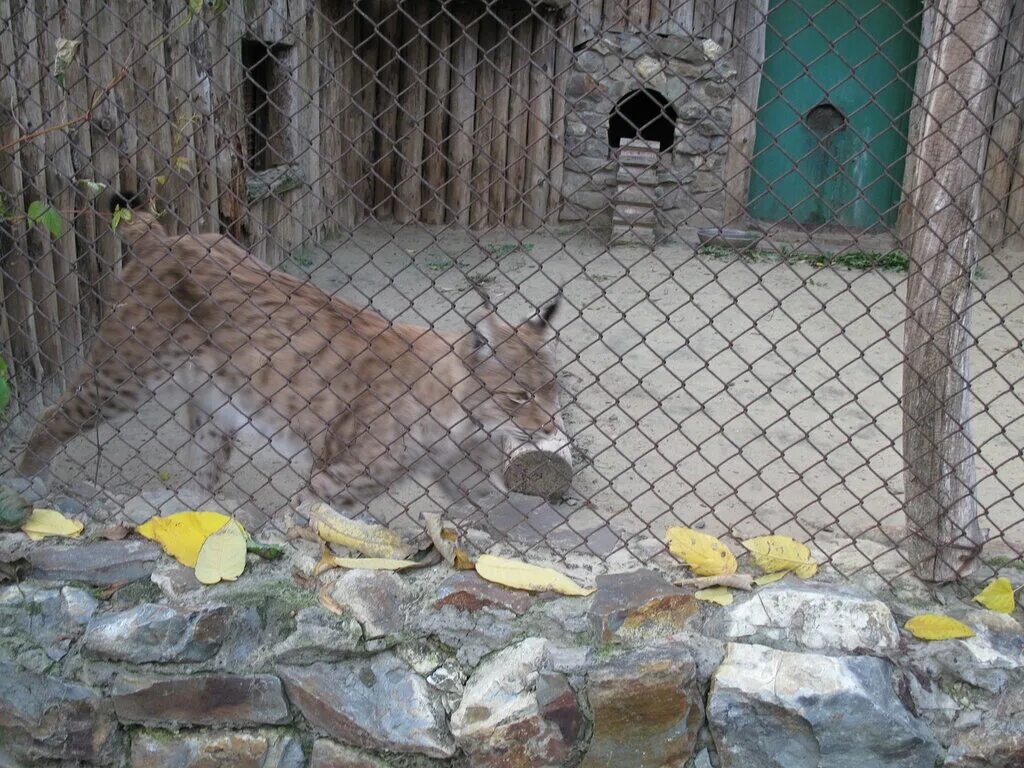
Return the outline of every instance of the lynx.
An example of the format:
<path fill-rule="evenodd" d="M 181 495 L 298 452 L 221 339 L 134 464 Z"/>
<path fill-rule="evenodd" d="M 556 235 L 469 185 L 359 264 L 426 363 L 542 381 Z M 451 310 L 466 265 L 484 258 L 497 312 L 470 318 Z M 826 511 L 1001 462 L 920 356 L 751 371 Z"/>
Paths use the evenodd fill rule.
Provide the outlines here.
<path fill-rule="evenodd" d="M 133 413 L 170 381 L 186 392 L 185 418 L 192 439 L 190 465 L 200 486 L 212 494 L 220 488 L 240 429 L 251 425 L 288 460 L 307 450 L 312 455 L 312 472 L 303 499 L 318 498 L 343 508 L 363 505 L 424 460 L 435 468 L 448 493 L 462 492 L 443 476 L 457 461 L 487 445 L 564 437 L 553 351 L 555 336 L 551 323 L 560 299 L 543 308 L 537 317 L 515 326 L 503 322 L 488 301 L 475 313 L 470 331 L 454 333 L 390 322 L 375 312 L 328 295 L 311 284 L 267 267 L 229 239 L 214 234 L 170 236 L 152 215 L 138 210 L 117 228 L 128 248 L 120 295 L 101 327 L 86 362 L 56 404 L 44 411 L 29 440 L 19 469 L 27 477 L 43 473 L 57 450 L 82 431 L 100 422 Z"/>

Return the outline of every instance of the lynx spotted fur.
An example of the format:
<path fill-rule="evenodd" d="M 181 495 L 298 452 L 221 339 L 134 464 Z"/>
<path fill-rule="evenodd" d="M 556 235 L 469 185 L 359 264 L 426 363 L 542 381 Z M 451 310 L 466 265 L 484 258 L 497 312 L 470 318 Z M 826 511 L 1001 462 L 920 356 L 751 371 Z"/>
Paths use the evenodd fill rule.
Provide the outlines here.
<path fill-rule="evenodd" d="M 547 307 L 535 318 L 515 327 L 501 321 L 488 303 L 479 313 L 470 332 L 452 333 L 387 321 L 377 313 L 330 296 L 308 283 L 267 267 L 232 242 L 217 235 L 170 236 L 151 215 L 137 210 L 118 230 L 128 245 L 121 296 L 101 325 L 87 361 L 58 402 L 43 413 L 30 438 L 19 468 L 25 477 L 43 473 L 56 452 L 77 434 L 101 421 L 133 413 L 170 380 L 187 392 L 186 421 L 192 436 L 191 466 L 200 485 L 213 494 L 220 487 L 238 431 L 250 424 L 284 456 L 291 458 L 308 449 L 312 456 L 311 495 L 343 507 L 362 505 L 425 459 L 442 473 L 481 445 L 562 435 L 550 320 L 558 302 Z"/>

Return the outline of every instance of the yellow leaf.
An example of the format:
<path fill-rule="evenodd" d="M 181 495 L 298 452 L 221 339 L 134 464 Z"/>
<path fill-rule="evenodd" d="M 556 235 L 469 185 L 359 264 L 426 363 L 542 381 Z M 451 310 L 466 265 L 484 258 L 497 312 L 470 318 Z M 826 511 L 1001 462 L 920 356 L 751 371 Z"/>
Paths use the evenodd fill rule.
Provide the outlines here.
<path fill-rule="evenodd" d="M 421 564 L 415 561 L 383 558 L 347 558 L 335 556 L 329 553 L 325 553 L 317 564 L 314 570 L 314 576 L 318 576 L 325 571 L 334 568 L 380 570 L 396 571 L 419 566 Z"/>
<path fill-rule="evenodd" d="M 187 158 L 178 156 L 174 158 L 172 162 L 173 166 L 176 170 L 188 172 L 190 168 L 189 162 Z"/>
<path fill-rule="evenodd" d="M 753 578 L 753 583 L 758 586 L 764 586 L 779 581 L 787 575 L 788 571 L 780 571 L 772 573 L 768 573 L 754 579 Z"/>
<path fill-rule="evenodd" d="M 76 537 L 84 530 L 84 524 L 78 521 L 67 518 L 57 510 L 51 509 L 33 509 L 32 513 L 21 526 L 21 530 L 26 533 L 31 540 L 37 541 L 49 536 Z"/>
<path fill-rule="evenodd" d="M 596 590 L 583 588 L 566 576 L 554 570 L 511 559 L 490 555 L 481 555 L 476 562 L 476 570 L 481 577 L 489 581 L 513 588 L 539 592 L 548 590 L 571 596 L 585 596 L 591 594 Z"/>
<path fill-rule="evenodd" d="M 729 605 L 733 603 L 733 596 L 728 588 L 720 586 L 696 591 L 693 596 L 697 599 L 716 603 L 723 606 Z"/>
<path fill-rule="evenodd" d="M 184 565 L 194 569 L 201 548 L 208 537 L 225 526 L 230 519 L 227 515 L 209 511 L 186 511 L 163 517 L 155 516 L 136 528 L 140 535 L 160 543 L 164 550 Z"/>
<path fill-rule="evenodd" d="M 161 471 L 159 474 L 159 479 L 163 482 L 168 482 L 170 479 L 170 473 L 166 471 Z"/>
<path fill-rule="evenodd" d="M 994 611 L 1012 615 L 1015 609 L 1014 590 L 1010 581 L 1005 578 L 997 578 L 988 584 L 983 591 L 973 598 L 973 600 Z"/>
<path fill-rule="evenodd" d="M 950 617 L 932 614 L 923 614 L 910 619 L 905 623 L 905 628 L 918 639 L 929 640 L 938 640 L 974 637 L 975 633 L 970 627 Z"/>
<path fill-rule="evenodd" d="M 774 535 L 757 537 L 743 541 L 743 545 L 753 554 L 755 563 L 768 573 L 793 571 L 798 577 L 806 579 L 814 576 L 819 566 L 811 555 L 810 550 L 804 545 L 786 536 Z"/>
<path fill-rule="evenodd" d="M 697 576 L 711 576 L 736 573 L 737 569 L 736 558 L 726 545 L 714 537 L 686 527 L 672 527 L 667 530 L 667 538 L 670 552 L 685 562 Z"/>
<path fill-rule="evenodd" d="M 347 519 L 323 502 L 311 505 L 308 513 L 312 524 L 320 537 L 326 541 L 357 551 L 369 557 L 393 559 L 404 559 L 416 551 L 396 533 L 381 525 L 364 523 Z"/>
<path fill-rule="evenodd" d="M 202 583 L 209 585 L 224 581 L 235 581 L 244 570 L 246 562 L 247 538 L 245 531 L 237 521 L 231 520 L 218 531 L 208 536 L 199 551 L 195 567 L 196 578 Z"/>
<path fill-rule="evenodd" d="M 459 537 L 457 531 L 450 528 L 442 528 L 441 517 L 438 513 L 430 512 L 424 512 L 423 516 L 427 533 L 438 552 L 448 565 L 458 570 L 472 570 L 475 566 L 473 560 L 465 550 L 457 546 Z"/>

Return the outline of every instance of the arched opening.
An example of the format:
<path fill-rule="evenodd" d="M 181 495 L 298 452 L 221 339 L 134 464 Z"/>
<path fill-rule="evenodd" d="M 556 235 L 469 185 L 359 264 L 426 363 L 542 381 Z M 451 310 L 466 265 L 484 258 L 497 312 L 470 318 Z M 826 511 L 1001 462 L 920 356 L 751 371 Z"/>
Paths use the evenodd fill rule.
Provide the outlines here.
<path fill-rule="evenodd" d="M 659 142 L 661 152 L 670 150 L 673 146 L 677 113 L 662 94 L 652 89 L 641 89 L 633 91 L 626 95 L 615 105 L 609 120 L 609 145 L 613 148 L 619 148 L 621 139 L 641 138 L 645 140 Z"/>

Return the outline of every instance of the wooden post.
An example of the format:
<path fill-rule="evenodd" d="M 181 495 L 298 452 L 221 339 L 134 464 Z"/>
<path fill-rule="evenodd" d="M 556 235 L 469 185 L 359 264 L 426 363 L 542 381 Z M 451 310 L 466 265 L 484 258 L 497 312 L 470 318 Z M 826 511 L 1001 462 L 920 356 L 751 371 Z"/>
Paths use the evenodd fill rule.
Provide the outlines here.
<path fill-rule="evenodd" d="M 724 170 L 725 193 L 723 226 L 742 225 L 746 216 L 746 207 L 753 162 L 753 152 L 756 135 L 756 110 L 765 52 L 765 36 L 768 7 L 768 0 L 747 0 L 736 11 L 733 40 L 737 69 L 737 88 L 732 113 L 732 120 Z"/>
<path fill-rule="evenodd" d="M 969 314 L 972 270 L 976 261 L 976 232 L 988 129 L 993 107 L 1000 31 L 1009 19 L 1010 0 L 939 0 L 924 93 L 923 126 L 914 150 L 916 175 L 911 191 L 910 273 L 908 281 L 903 382 L 903 420 L 907 531 L 904 551 L 916 573 L 923 579 L 939 582 L 951 581 L 974 571 L 982 543 L 975 496 L 975 449 L 970 433 Z"/>

